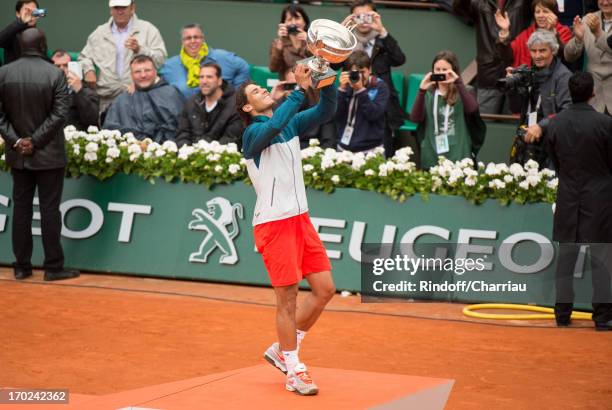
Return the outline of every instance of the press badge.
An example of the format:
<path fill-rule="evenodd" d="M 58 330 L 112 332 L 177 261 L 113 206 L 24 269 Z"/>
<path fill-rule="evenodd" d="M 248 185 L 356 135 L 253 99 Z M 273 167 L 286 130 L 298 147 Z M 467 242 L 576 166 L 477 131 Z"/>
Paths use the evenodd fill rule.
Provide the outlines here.
<path fill-rule="evenodd" d="M 349 145 L 354 131 L 354 127 L 350 125 L 346 124 L 343 134 L 343 135 L 340 142 L 345 145 Z"/>
<path fill-rule="evenodd" d="M 435 137 L 436 146 L 436 150 L 437 154 L 443 154 L 449 152 L 449 146 L 448 135 L 446 134 L 440 134 Z"/>

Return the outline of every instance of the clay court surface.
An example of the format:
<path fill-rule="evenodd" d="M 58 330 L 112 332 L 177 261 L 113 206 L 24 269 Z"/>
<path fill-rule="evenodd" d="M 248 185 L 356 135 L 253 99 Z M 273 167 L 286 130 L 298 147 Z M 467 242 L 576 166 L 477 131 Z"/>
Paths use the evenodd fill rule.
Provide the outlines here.
<path fill-rule="evenodd" d="M 24 282 L 13 281 L 11 270 L 0 268 L 0 387 L 67 388 L 74 394 L 99 396 L 200 377 L 266 364 L 261 355 L 274 339 L 274 298 L 271 289 L 180 281 L 86 274 L 75 280 L 53 283 L 43 282 L 40 271 Z M 595 332 L 588 322 L 577 323 L 570 329 L 557 329 L 548 321 L 482 321 L 462 317 L 460 304 L 362 304 L 358 296 L 343 298 L 337 295 L 314 329 L 307 335 L 300 358 L 314 368 L 344 369 L 455 380 L 446 409 L 610 409 L 612 401 L 610 362 L 612 355 L 612 332 Z M 249 398 L 251 409 L 267 408 L 265 395 Z M 269 367 L 269 377 L 278 377 L 278 389 L 282 391 L 283 375 Z M 361 408 L 357 402 L 346 408 Z M 239 386 L 234 394 L 241 395 Z M 327 386 L 319 385 L 323 393 Z M 21 404 L 10 408 L 25 408 Z M 301 400 L 318 399 L 295 397 Z"/>

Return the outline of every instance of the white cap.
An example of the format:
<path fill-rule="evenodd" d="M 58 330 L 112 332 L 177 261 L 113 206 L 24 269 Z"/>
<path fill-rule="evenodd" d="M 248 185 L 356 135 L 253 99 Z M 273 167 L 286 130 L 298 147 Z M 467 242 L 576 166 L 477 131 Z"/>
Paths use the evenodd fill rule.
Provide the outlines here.
<path fill-rule="evenodd" d="M 131 5 L 132 4 L 132 0 L 109 0 L 109 7 L 126 7 Z"/>

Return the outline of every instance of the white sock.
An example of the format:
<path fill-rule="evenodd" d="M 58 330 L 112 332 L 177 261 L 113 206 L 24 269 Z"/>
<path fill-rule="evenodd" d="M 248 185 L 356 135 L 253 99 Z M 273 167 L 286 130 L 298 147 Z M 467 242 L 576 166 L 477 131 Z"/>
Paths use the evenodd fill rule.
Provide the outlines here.
<path fill-rule="evenodd" d="M 285 364 L 287 368 L 288 373 L 292 372 L 299 363 L 298 352 L 297 348 L 296 350 L 290 351 L 283 351 L 283 356 L 285 360 Z"/>
<path fill-rule="evenodd" d="M 304 339 L 307 333 L 306 331 L 301 331 L 303 330 L 296 329 L 297 348 L 298 352 L 299 351 L 302 340 Z"/>

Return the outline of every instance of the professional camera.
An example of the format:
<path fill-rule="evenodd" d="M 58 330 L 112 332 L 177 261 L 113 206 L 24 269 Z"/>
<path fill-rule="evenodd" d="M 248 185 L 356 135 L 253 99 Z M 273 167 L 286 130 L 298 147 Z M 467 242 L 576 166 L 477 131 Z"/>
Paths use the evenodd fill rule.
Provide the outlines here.
<path fill-rule="evenodd" d="M 352 84 L 354 84 L 361 80 L 361 74 L 359 70 L 350 70 L 349 75 L 349 79 Z"/>
<path fill-rule="evenodd" d="M 367 23 L 365 24 L 370 24 L 373 22 L 373 18 L 372 14 L 366 13 L 362 13 L 360 14 L 355 16 L 353 21 L 357 24 L 362 24 Z"/>
<path fill-rule="evenodd" d="M 298 26 L 294 24 L 292 24 L 287 26 L 287 32 L 289 35 L 296 34 L 299 32 Z"/>
<path fill-rule="evenodd" d="M 535 70 L 525 65 L 522 65 L 513 69 L 510 76 L 497 80 L 497 88 L 503 91 L 512 91 L 521 94 L 527 94 L 534 83 L 535 74 Z"/>
<path fill-rule="evenodd" d="M 46 17 L 47 13 L 47 9 L 36 9 L 32 11 L 32 17 L 43 18 L 41 17 Z"/>

